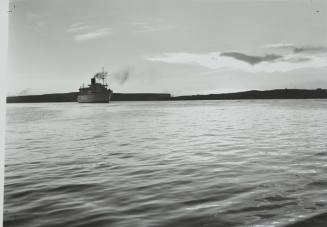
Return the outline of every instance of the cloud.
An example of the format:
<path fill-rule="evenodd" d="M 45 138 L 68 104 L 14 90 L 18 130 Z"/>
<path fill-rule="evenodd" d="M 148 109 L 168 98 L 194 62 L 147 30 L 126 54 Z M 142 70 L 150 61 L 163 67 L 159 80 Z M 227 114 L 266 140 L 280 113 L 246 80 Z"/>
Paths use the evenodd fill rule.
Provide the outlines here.
<path fill-rule="evenodd" d="M 89 40 L 105 36 L 109 34 L 111 30 L 112 29 L 106 28 L 100 28 L 102 29 L 97 29 L 91 32 L 79 34 L 75 35 L 74 38 L 77 41 L 82 41 Z"/>
<path fill-rule="evenodd" d="M 327 47 L 321 46 L 307 46 L 303 47 L 294 47 L 293 50 L 294 53 L 309 52 L 319 53 L 323 53 L 327 52 Z"/>
<path fill-rule="evenodd" d="M 252 55 L 241 52 L 213 52 L 201 54 L 191 53 L 166 53 L 160 56 L 152 56 L 144 58 L 149 61 L 154 61 L 173 64 L 180 64 L 195 65 L 205 67 L 214 70 L 213 72 L 224 70 L 234 70 L 257 73 L 258 72 L 287 72 L 300 69 L 312 68 L 310 69 L 327 67 L 327 47 L 321 46 L 298 46 L 288 43 L 279 43 L 266 45 L 263 47 L 270 50 L 268 51 L 272 53 L 266 53 L 262 55 Z"/>
<path fill-rule="evenodd" d="M 246 62 L 252 65 L 254 65 L 263 62 L 271 62 L 277 59 L 283 58 L 281 57 L 283 56 L 272 54 L 267 54 L 264 56 L 255 56 L 247 55 L 242 53 L 236 52 L 227 52 L 219 54 L 222 56 L 232 57 L 238 60 Z"/>
<path fill-rule="evenodd" d="M 81 26 L 85 24 L 86 23 L 80 22 L 76 22 L 78 23 L 74 23 L 69 26 L 71 28 L 73 28 Z"/>
<path fill-rule="evenodd" d="M 129 23 L 134 27 L 134 34 L 139 34 L 146 33 L 163 31 L 168 30 L 174 29 L 176 26 L 164 24 L 162 20 L 155 20 L 157 21 L 145 22 L 133 22 Z"/>
<path fill-rule="evenodd" d="M 298 46 L 291 44 L 287 44 L 280 43 L 276 44 L 271 44 L 263 46 L 266 48 L 279 49 L 284 49 L 289 50 L 290 48 L 293 52 L 294 53 L 326 53 L 327 51 L 327 47 L 323 46 Z"/>
<path fill-rule="evenodd" d="M 266 48 L 271 48 L 282 49 L 293 48 L 294 46 L 293 44 L 285 43 L 287 44 L 283 43 L 279 43 L 275 44 L 268 44 L 263 47 Z"/>
<path fill-rule="evenodd" d="M 86 23 L 78 22 L 80 23 L 75 23 L 69 26 L 69 27 L 67 30 L 68 33 L 70 33 L 74 34 L 74 40 L 79 41 L 83 41 L 97 38 L 105 36 L 111 33 L 111 28 L 99 28 L 98 26 L 85 24 Z"/>
<path fill-rule="evenodd" d="M 78 24 L 70 26 L 68 30 L 66 31 L 68 32 L 73 33 L 81 31 L 83 31 L 94 28 L 94 26 L 82 24 Z"/>
<path fill-rule="evenodd" d="M 226 70 L 235 70 L 255 73 L 258 72 L 287 72 L 299 69 L 310 68 L 318 68 L 327 67 L 327 58 L 326 54 L 311 55 L 307 55 L 291 53 L 283 56 L 271 54 L 267 54 L 263 56 L 253 56 L 237 52 L 229 52 L 225 53 L 215 52 L 203 54 L 185 53 L 166 53 L 160 56 L 145 57 L 146 60 L 173 64 L 180 64 L 195 65 L 204 67 L 215 70 L 221 69 Z"/>
<path fill-rule="evenodd" d="M 135 31 L 134 34 L 144 33 L 155 32 L 167 30 L 170 30 L 174 28 L 174 26 L 163 26 L 157 27 L 146 25 L 145 25 L 140 29 Z"/>
<path fill-rule="evenodd" d="M 298 63 L 310 61 L 313 60 L 309 57 L 304 57 L 293 55 L 288 55 L 290 56 L 286 56 L 281 60 L 284 61 L 294 63 Z"/>

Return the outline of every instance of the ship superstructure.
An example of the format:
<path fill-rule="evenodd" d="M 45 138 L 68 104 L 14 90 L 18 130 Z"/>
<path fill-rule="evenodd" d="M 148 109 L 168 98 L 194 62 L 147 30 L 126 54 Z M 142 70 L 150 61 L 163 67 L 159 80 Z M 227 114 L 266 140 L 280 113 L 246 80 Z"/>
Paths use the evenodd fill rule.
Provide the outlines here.
<path fill-rule="evenodd" d="M 108 88 L 108 83 L 105 83 L 105 79 L 108 77 L 108 73 L 103 70 L 104 71 L 95 74 L 91 79 L 91 84 L 86 87 L 83 86 L 79 88 L 79 92 L 77 100 L 80 103 L 108 103 L 110 100 L 112 92 L 113 91 Z"/>

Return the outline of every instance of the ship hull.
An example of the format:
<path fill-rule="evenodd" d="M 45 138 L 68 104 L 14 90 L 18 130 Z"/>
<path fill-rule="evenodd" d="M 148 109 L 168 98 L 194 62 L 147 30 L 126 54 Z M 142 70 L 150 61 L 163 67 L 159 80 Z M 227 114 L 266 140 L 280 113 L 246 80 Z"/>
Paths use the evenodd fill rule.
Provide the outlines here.
<path fill-rule="evenodd" d="M 97 93 L 93 94 L 88 94 L 78 95 L 77 101 L 80 103 L 109 103 L 111 97 L 111 93 L 104 93 L 102 94 Z"/>

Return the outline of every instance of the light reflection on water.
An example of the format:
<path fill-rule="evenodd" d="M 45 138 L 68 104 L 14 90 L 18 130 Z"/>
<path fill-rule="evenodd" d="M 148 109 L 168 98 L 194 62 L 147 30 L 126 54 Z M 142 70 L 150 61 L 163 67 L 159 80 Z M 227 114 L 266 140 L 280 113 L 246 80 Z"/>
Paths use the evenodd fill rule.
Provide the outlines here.
<path fill-rule="evenodd" d="M 327 177 L 326 149 L 327 100 L 256 100 L 252 101 L 188 101 L 166 102 L 113 102 L 109 104 L 50 103 L 28 104 L 7 104 L 7 125 L 5 193 L 5 226 L 143 226 L 282 226 L 294 223 L 304 227 L 302 220 L 308 220 L 315 215 L 326 219 Z"/>

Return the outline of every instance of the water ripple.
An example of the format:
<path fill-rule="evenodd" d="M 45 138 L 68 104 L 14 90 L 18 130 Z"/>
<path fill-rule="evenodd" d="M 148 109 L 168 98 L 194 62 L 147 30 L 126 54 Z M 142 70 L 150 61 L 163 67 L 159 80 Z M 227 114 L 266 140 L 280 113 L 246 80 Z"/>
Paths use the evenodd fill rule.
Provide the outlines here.
<path fill-rule="evenodd" d="M 327 224 L 327 180 L 325 176 L 327 171 L 326 113 L 327 107 L 325 100 L 244 100 L 240 101 L 123 102 L 116 102 L 106 105 L 87 105 L 60 103 L 20 104 L 8 104 L 6 144 L 4 227 L 10 227 L 103 226 L 141 226 L 183 226 L 187 227 L 210 226 L 282 227 L 323 226 Z"/>

